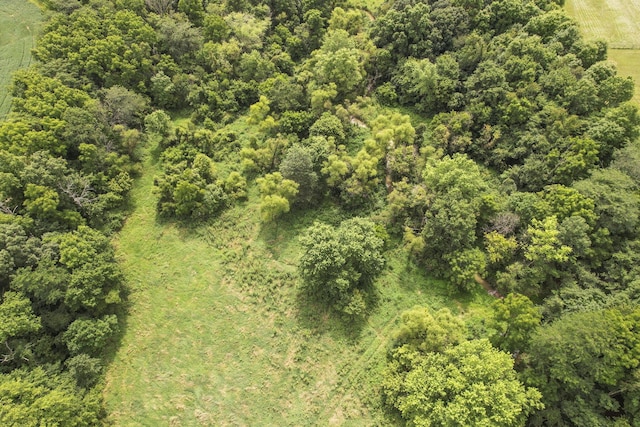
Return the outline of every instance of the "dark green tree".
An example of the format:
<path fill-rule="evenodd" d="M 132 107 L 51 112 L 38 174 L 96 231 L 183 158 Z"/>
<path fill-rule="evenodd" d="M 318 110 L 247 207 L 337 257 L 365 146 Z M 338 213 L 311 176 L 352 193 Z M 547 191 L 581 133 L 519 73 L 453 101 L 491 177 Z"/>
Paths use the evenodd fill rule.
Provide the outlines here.
<path fill-rule="evenodd" d="M 527 359 L 529 366 L 525 374 L 526 383 L 542 391 L 545 408 L 532 416 L 531 425 L 561 426 L 614 425 L 616 420 L 625 421 L 631 425 L 637 424 L 639 415 L 637 402 L 640 397 L 640 386 L 637 369 L 640 360 L 638 327 L 639 313 L 637 309 L 609 309 L 590 312 L 568 314 L 541 328 L 533 335 Z"/>
<path fill-rule="evenodd" d="M 371 296 L 373 282 L 383 269 L 385 261 L 382 255 L 383 241 L 377 234 L 375 224 L 369 220 L 361 218 L 354 218 L 342 222 L 338 228 L 317 222 L 299 238 L 304 250 L 298 268 L 303 281 L 303 289 L 324 303 L 349 316 L 364 316 L 368 310 L 367 301 Z"/>

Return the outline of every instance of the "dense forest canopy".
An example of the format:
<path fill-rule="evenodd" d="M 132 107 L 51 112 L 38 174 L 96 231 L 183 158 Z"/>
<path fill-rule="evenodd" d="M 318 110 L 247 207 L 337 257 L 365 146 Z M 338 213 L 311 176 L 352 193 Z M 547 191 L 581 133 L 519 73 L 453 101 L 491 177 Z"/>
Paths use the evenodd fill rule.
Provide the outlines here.
<path fill-rule="evenodd" d="M 158 144 L 163 173 L 155 178 L 160 217 L 185 224 L 215 220 L 217 214 L 249 197 L 258 197 L 264 226 L 276 226 L 281 216 L 329 205 L 339 210 L 344 221 L 315 224 L 300 237 L 299 289 L 346 319 L 365 318 L 375 307 L 376 278 L 385 267 L 384 248 L 403 244 L 410 262 L 448 283 L 451 295 L 474 290 L 480 277 L 500 295 L 482 328 L 467 328 L 453 313 L 418 307 L 404 314 L 390 350 L 381 393 L 392 421 L 413 425 L 588 426 L 628 426 L 640 424 L 639 342 L 640 336 L 640 170 L 638 106 L 630 103 L 634 82 L 618 75 L 602 41 L 585 41 L 556 0 L 395 0 L 374 10 L 357 1 L 205 0 L 46 0 L 50 16 L 33 54 L 38 62 L 13 76 L 11 113 L 0 125 L 0 312 L 4 320 L 0 328 L 0 420 L 3 425 L 96 425 L 104 415 L 100 400 L 100 383 L 106 351 L 114 345 L 124 314 L 125 284 L 108 239 L 126 219 L 128 199 L 145 145 Z M 190 116 L 188 126 L 175 127 L 172 116 Z"/>

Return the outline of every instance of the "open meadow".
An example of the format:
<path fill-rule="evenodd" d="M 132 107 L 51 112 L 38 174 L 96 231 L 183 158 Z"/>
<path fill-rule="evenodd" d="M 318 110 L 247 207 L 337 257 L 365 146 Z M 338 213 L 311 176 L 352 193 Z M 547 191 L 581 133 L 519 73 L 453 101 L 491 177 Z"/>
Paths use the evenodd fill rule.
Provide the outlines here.
<path fill-rule="evenodd" d="M 390 338 L 402 311 L 421 304 L 436 308 L 447 306 L 457 312 L 481 311 L 490 299 L 478 286 L 478 293 L 461 301 L 449 297 L 443 284 L 426 277 L 416 268 L 409 266 L 401 249 L 387 253 L 389 267 L 378 281 L 380 303 L 363 324 L 345 324 L 322 308 L 301 299 L 297 290 L 298 233 L 317 219 L 317 213 L 291 214 L 282 220 L 277 230 L 261 227 L 256 194 L 250 195 L 249 202 L 223 213 L 220 218 L 205 226 L 186 228 L 156 220 L 153 178 L 158 169 L 151 155 L 145 162 L 144 172 L 133 190 L 134 209 L 115 243 L 131 292 L 129 300 L 130 310 L 122 340 L 108 371 L 105 398 L 110 421 L 117 426 L 270 425 L 389 425 L 380 407 L 380 396 L 377 386 Z M 325 206 L 320 215 L 330 215 L 331 208 Z"/>
<path fill-rule="evenodd" d="M 0 4 L 0 119 L 8 113 L 11 104 L 8 89 L 13 72 L 21 68 L 27 67 L 31 61 L 31 50 L 34 46 L 35 40 L 43 18 L 41 11 L 37 6 L 26 0 L 2 0 Z"/>
<path fill-rule="evenodd" d="M 631 76 L 636 83 L 634 100 L 640 104 L 640 43 L 640 0 L 567 0 L 565 6 L 567 13 L 576 19 L 585 38 L 590 40 L 595 39 L 601 39 L 607 41 L 609 47 L 608 58 L 615 62 L 621 76 Z"/>

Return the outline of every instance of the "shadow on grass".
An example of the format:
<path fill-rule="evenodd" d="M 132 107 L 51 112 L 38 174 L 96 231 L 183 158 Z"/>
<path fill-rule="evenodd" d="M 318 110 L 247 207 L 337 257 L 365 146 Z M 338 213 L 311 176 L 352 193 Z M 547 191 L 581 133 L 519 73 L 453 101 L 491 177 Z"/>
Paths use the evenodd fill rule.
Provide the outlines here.
<path fill-rule="evenodd" d="M 101 358 L 104 368 L 101 376 L 101 380 L 103 379 L 107 369 L 113 362 L 119 349 L 121 348 L 121 344 L 123 339 L 126 334 L 129 325 L 128 321 L 129 313 L 133 305 L 132 304 L 129 298 L 130 293 L 127 287 L 123 285 L 122 296 L 122 303 L 117 308 L 114 313 L 118 318 L 118 329 L 105 348 Z"/>
<path fill-rule="evenodd" d="M 296 300 L 297 311 L 296 316 L 299 325 L 302 327 L 311 331 L 315 334 L 321 335 L 328 334 L 336 341 L 355 341 L 359 339 L 366 324 L 366 317 L 348 316 L 338 312 L 326 304 L 320 303 L 304 292 L 298 292 Z"/>
<path fill-rule="evenodd" d="M 290 212 L 282 216 L 271 223 L 262 224 L 258 238 L 263 241 L 275 259 L 287 262 L 287 258 L 298 258 L 291 255 L 297 251 L 298 247 L 298 238 L 303 232 L 317 221 L 322 222 L 336 226 L 342 221 L 351 217 L 351 215 L 340 208 L 340 206 L 327 199 L 326 201 L 318 205 L 311 207 L 294 206 Z"/>

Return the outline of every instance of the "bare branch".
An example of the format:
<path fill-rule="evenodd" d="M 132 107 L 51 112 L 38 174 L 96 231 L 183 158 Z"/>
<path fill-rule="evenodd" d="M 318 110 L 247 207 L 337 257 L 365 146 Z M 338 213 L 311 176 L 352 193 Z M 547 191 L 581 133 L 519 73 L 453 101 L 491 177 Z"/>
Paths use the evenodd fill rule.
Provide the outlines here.
<path fill-rule="evenodd" d="M 96 198 L 89 182 L 86 178 L 82 177 L 79 179 L 73 179 L 68 177 L 59 185 L 59 189 L 71 199 L 78 207 L 83 208 L 95 202 Z"/>
<path fill-rule="evenodd" d="M 8 340 L 5 340 L 4 344 L 7 349 L 10 353 L 0 355 L 0 363 L 7 363 L 15 359 L 15 351 L 9 347 L 8 342 Z"/>
<path fill-rule="evenodd" d="M 19 206 L 14 206 L 12 209 L 10 206 L 11 198 L 8 198 L 0 202 L 0 212 L 10 215 L 15 215 Z"/>
<path fill-rule="evenodd" d="M 145 0 L 148 9 L 155 13 L 159 15 L 163 15 L 167 13 L 171 8 L 176 0 Z"/>

